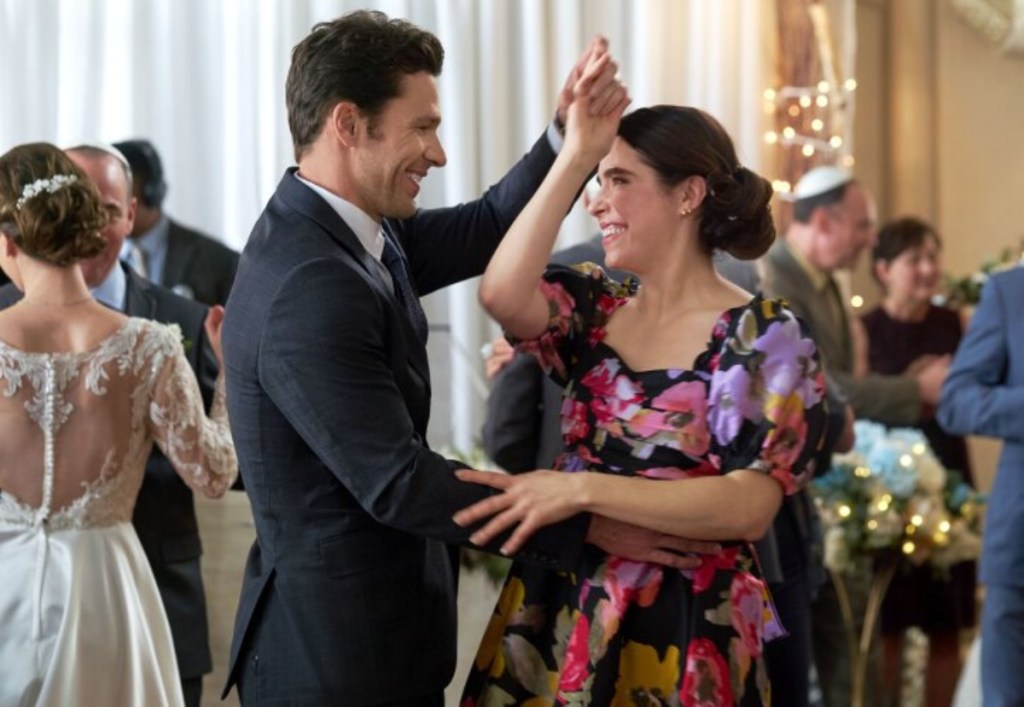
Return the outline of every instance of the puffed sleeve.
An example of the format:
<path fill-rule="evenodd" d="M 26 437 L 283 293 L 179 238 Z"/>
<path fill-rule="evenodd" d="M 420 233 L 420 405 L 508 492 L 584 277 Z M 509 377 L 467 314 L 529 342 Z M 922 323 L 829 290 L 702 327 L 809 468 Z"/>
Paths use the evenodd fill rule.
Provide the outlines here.
<path fill-rule="evenodd" d="M 229 427 L 225 401 L 224 377 L 218 377 L 209 416 L 205 412 L 198 382 L 185 356 L 179 328 L 175 325 L 154 325 L 151 331 L 152 347 L 151 369 L 153 377 L 148 419 L 150 430 L 156 443 L 182 478 L 192 489 L 210 497 L 219 497 L 229 488 L 237 476 L 238 463 Z"/>
<path fill-rule="evenodd" d="M 510 339 L 519 351 L 533 355 L 548 375 L 560 386 L 567 383 L 584 347 L 593 345 L 596 339 L 604 337 L 604 327 L 611 313 L 627 300 L 634 286 L 632 282 L 620 283 L 608 277 L 592 262 L 573 266 L 551 264 L 544 274 L 540 287 L 549 304 L 549 322 L 547 330 L 537 339 L 522 341 Z"/>
<path fill-rule="evenodd" d="M 814 474 L 814 454 L 823 442 L 827 415 L 824 378 L 816 345 L 805 324 L 778 300 L 767 300 L 757 297 L 747 306 L 720 322 L 715 334 L 716 352 L 710 363 L 711 372 L 708 421 L 712 436 L 711 453 L 723 474 L 740 468 L 766 472 L 778 481 L 786 494 L 794 493 L 805 485 Z"/>

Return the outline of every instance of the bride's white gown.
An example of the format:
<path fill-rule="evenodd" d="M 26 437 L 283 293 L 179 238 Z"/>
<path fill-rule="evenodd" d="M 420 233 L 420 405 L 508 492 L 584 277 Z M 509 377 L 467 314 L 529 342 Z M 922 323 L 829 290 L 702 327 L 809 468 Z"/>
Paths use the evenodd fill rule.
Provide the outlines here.
<path fill-rule="evenodd" d="M 130 520 L 148 456 L 155 440 L 191 488 L 210 496 L 222 495 L 236 477 L 237 465 L 231 442 L 220 384 L 209 420 L 204 413 L 199 387 L 184 356 L 178 328 L 134 318 L 85 353 L 25 353 L 0 341 L 0 706 L 51 705 L 180 705 L 182 697 L 170 632 L 155 582 Z"/>

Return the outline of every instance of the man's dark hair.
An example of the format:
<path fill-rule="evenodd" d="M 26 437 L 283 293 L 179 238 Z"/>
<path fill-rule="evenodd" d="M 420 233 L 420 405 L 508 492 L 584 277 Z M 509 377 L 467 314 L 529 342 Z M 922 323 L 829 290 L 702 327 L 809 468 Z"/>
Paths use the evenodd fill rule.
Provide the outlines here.
<path fill-rule="evenodd" d="M 794 221 L 805 224 L 809 223 L 815 210 L 821 207 L 827 207 L 841 202 L 844 198 L 849 187 L 857 182 L 850 180 L 839 185 L 827 191 L 795 201 L 793 205 L 793 217 Z"/>
<path fill-rule="evenodd" d="M 319 135 L 328 113 L 339 101 L 351 101 L 373 122 L 386 103 L 399 95 L 401 79 L 406 75 L 425 71 L 434 76 L 440 75 L 444 57 L 443 47 L 436 36 L 404 20 L 389 18 L 382 12 L 360 10 L 345 15 L 331 22 L 318 23 L 292 51 L 292 60 L 286 83 L 286 100 L 289 125 L 297 162 Z"/>

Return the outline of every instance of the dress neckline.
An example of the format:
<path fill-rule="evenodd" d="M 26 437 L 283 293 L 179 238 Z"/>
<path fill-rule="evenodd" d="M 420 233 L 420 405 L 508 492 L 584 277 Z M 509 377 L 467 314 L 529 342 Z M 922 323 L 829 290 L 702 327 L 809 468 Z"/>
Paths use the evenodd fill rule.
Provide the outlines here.
<path fill-rule="evenodd" d="M 750 300 L 743 304 L 723 310 L 716 319 L 701 351 L 696 355 L 688 368 L 677 367 L 669 368 L 660 368 L 639 370 L 632 367 L 615 348 L 606 342 L 607 333 L 606 328 L 607 322 L 596 330 L 601 333 L 596 339 L 593 348 L 602 347 L 612 354 L 631 375 L 642 376 L 661 374 L 667 375 L 672 372 L 685 373 L 695 373 L 703 359 L 707 357 L 716 340 L 716 334 L 726 319 L 765 300 L 764 296 L 760 293 L 756 293 Z M 615 310 L 609 314 L 608 318 L 623 305 L 629 297 L 623 297 L 617 302 Z"/>
<path fill-rule="evenodd" d="M 25 356 L 64 358 L 68 359 L 86 357 L 95 353 L 123 335 L 135 321 L 135 317 L 127 317 L 125 321 L 113 331 L 88 348 L 81 351 L 29 351 L 13 345 L 0 338 L 0 348 L 5 348 Z"/>

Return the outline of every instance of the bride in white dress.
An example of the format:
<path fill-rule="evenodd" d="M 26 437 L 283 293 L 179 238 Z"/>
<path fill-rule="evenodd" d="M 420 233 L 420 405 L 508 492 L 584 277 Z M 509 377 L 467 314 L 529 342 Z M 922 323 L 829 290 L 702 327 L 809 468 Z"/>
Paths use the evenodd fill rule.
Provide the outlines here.
<path fill-rule="evenodd" d="M 0 574 L 0 705 L 181 705 L 182 697 L 170 631 L 153 577 L 130 520 L 147 458 L 155 441 L 192 489 L 214 498 L 223 494 L 238 473 L 219 379 L 210 418 L 206 418 L 197 382 L 185 358 L 179 329 L 123 315 L 93 301 L 76 262 L 99 252 L 105 244 L 98 232 L 106 220 L 97 193 L 82 172 L 54 146 L 41 143 L 17 147 L 0 157 L 0 266 L 25 294 L 21 301 L 0 313 Z M 219 360 L 221 308 L 216 308 L 207 320 L 207 332 Z"/>

